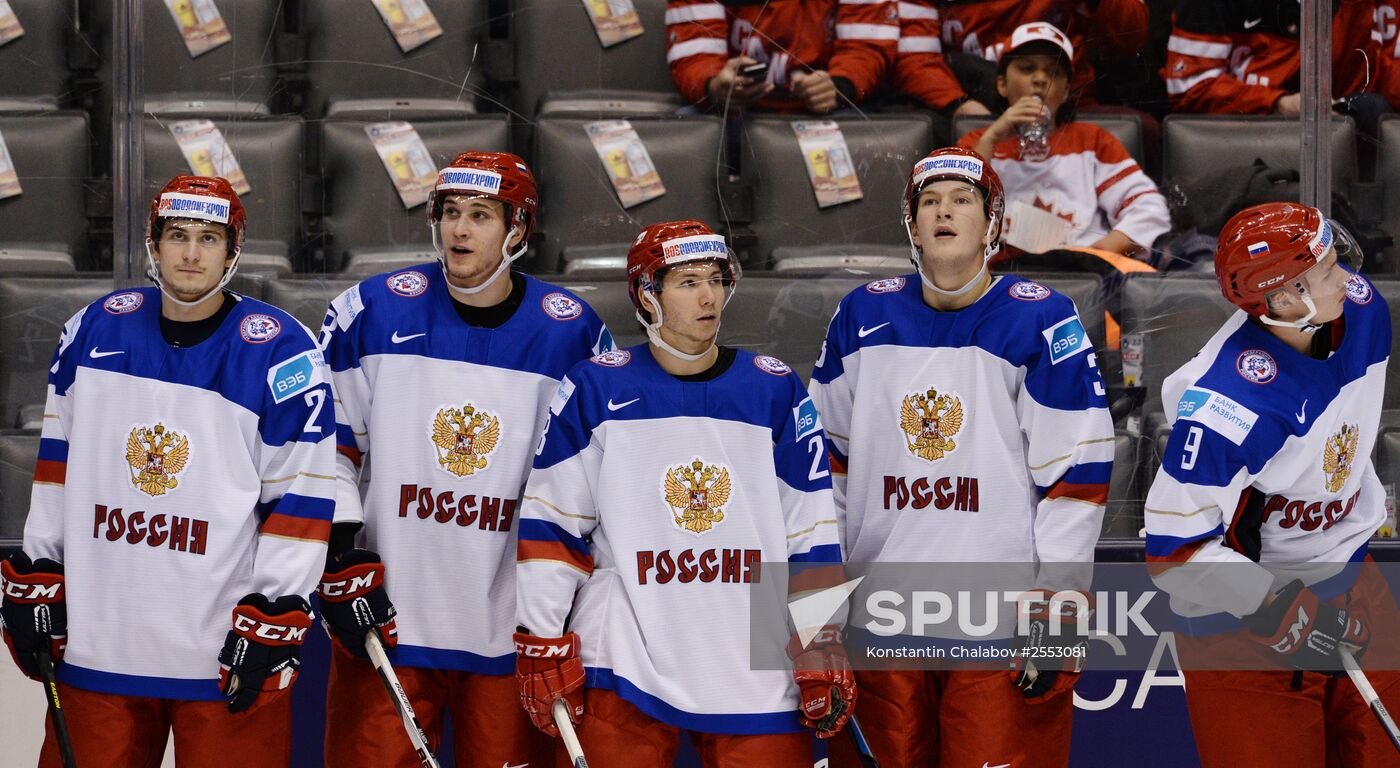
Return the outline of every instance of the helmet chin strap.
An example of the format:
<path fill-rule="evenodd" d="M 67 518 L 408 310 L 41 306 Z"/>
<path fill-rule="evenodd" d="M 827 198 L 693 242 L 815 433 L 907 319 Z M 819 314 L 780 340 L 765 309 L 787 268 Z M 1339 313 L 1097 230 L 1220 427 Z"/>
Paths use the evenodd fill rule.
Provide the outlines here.
<path fill-rule="evenodd" d="M 166 299 L 179 306 L 186 307 L 197 306 L 225 288 L 231 280 L 237 268 L 239 258 L 241 254 L 241 247 L 234 247 L 233 262 L 226 268 L 220 281 L 211 289 L 193 300 L 183 300 L 176 297 L 171 291 L 166 288 L 160 275 L 159 265 L 154 255 L 154 245 L 151 239 L 147 238 L 145 245 L 148 259 L 148 266 L 147 277 L 153 281 Z"/>
<path fill-rule="evenodd" d="M 1305 317 L 1292 321 L 1283 321 L 1269 317 L 1267 313 L 1257 316 L 1260 322 L 1269 326 L 1293 329 L 1306 333 L 1313 333 L 1324 326 L 1310 322 L 1317 314 L 1317 308 L 1310 295 L 1305 294 L 1301 299 L 1309 311 Z"/>
<path fill-rule="evenodd" d="M 949 298 L 953 298 L 965 295 L 978 285 L 988 273 L 988 265 L 993 255 L 999 250 L 999 246 L 992 246 L 992 232 L 997 223 L 996 218 L 989 221 L 985 239 L 988 244 L 984 249 L 984 257 L 981 267 L 977 273 L 960 287 L 952 290 L 946 290 L 939 287 L 931 280 L 924 270 L 922 262 L 922 253 L 919 247 L 913 244 L 913 236 L 910 223 L 906 221 L 906 231 L 909 236 L 911 245 L 911 259 L 923 285 L 937 295 Z"/>
<path fill-rule="evenodd" d="M 510 241 L 520 230 L 518 226 L 513 227 L 507 234 L 501 246 L 501 260 L 496 269 L 484 282 L 475 287 L 465 288 L 453 285 L 448 277 L 446 257 L 439 230 L 439 222 L 434 222 L 431 227 L 433 245 L 438 254 L 440 266 L 443 272 L 445 284 L 452 293 L 467 296 L 478 294 L 482 292 L 509 270 L 510 266 L 526 252 L 527 248 L 522 240 L 520 247 L 513 253 L 508 250 Z"/>
<path fill-rule="evenodd" d="M 690 354 L 682 352 L 662 339 L 660 331 L 663 321 L 662 311 L 659 302 L 650 290 L 642 290 L 641 295 L 643 300 L 650 304 L 655 313 L 656 323 L 648 323 L 640 310 L 635 311 L 636 318 L 646 328 L 649 341 L 677 358 L 688 361 L 696 361 L 708 355 L 711 350 L 717 346 L 715 342 L 718 336 L 719 325 L 716 326 L 716 333 L 709 346 L 697 354 Z"/>

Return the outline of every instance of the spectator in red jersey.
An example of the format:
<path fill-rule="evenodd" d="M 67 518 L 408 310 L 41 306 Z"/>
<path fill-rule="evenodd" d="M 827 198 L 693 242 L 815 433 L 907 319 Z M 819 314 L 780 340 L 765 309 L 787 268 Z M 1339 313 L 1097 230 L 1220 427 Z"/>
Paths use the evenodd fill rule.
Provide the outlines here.
<path fill-rule="evenodd" d="M 668 38 L 667 59 L 675 86 L 688 102 L 718 110 L 752 108 L 771 111 L 825 114 L 863 102 L 881 85 L 892 63 L 899 34 L 896 6 L 894 0 L 770 0 L 761 4 L 704 0 L 668 0 L 665 20 Z M 766 64 L 761 73 L 747 75 L 743 69 Z"/>
<path fill-rule="evenodd" d="M 991 126 L 964 135 L 958 143 L 988 158 L 1005 186 L 1007 203 L 1006 220 L 1008 251 L 1038 252 L 1063 247 L 1087 247 L 1145 259 L 1154 241 L 1170 229 L 1169 213 L 1162 194 L 1116 138 L 1095 124 L 1074 121 L 1071 89 L 1074 47 L 1066 35 L 1049 23 L 1029 23 L 1016 28 L 998 65 L 997 90 L 1010 105 Z M 1021 140 L 1022 131 L 1039 122 L 1047 132 L 1040 156 L 1034 156 Z"/>

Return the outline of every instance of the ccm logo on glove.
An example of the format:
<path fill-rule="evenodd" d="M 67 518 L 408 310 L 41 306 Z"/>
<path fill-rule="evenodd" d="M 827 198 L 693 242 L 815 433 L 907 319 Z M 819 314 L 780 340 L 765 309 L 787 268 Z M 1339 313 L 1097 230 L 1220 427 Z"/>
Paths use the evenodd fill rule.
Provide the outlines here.
<path fill-rule="evenodd" d="M 304 626 L 298 627 L 272 624 L 258 621 L 244 614 L 235 613 L 233 623 L 233 628 L 237 633 L 246 637 L 269 641 L 276 643 L 294 643 L 299 644 L 304 642 L 308 627 Z"/>

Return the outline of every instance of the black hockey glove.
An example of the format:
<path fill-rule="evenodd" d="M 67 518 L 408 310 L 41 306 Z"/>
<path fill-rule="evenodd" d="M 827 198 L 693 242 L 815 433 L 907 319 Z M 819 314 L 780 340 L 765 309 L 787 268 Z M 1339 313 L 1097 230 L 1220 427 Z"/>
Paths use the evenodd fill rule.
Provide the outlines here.
<path fill-rule="evenodd" d="M 32 680 L 40 680 L 37 653 L 47 650 L 56 664 L 61 660 L 66 644 L 66 613 L 63 566 L 55 561 L 44 557 L 34 562 L 21 550 L 0 563 L 0 591 L 4 592 L 0 604 L 0 620 L 6 645 L 19 668 Z"/>
<path fill-rule="evenodd" d="M 396 611 L 385 590 L 385 567 L 376 553 L 362 549 L 351 549 L 328 558 L 326 570 L 317 589 L 320 600 L 320 616 L 322 625 L 330 636 L 338 641 L 338 645 L 353 655 L 368 659 L 364 638 L 369 630 L 374 629 L 385 647 L 392 648 L 397 644 Z"/>
<path fill-rule="evenodd" d="M 252 707 L 260 692 L 289 688 L 295 680 L 300 665 L 299 652 L 311 623 L 310 609 L 305 599 L 298 596 L 284 596 L 271 603 L 263 594 L 253 593 L 242 599 L 233 610 L 232 625 L 219 656 L 220 669 L 220 689 L 227 701 L 229 712 L 242 712 Z"/>
<path fill-rule="evenodd" d="M 1269 606 L 1244 617 L 1244 621 L 1256 638 L 1281 655 L 1290 666 L 1300 670 L 1337 672 L 1343 669 L 1338 646 L 1343 643 L 1356 648 L 1355 653 L 1359 658 L 1370 638 L 1369 624 L 1359 612 L 1330 605 L 1322 601 L 1299 580 L 1295 579 L 1276 592 Z"/>
<path fill-rule="evenodd" d="M 1082 605 L 1072 600 L 1052 599 L 1054 593 L 1044 590 L 1032 590 L 1021 595 L 1018 601 L 1017 641 L 1019 648 L 1012 662 L 1011 683 L 1020 690 L 1025 698 L 1033 703 L 1044 702 L 1065 691 L 1072 690 L 1084 666 L 1087 654 L 1087 623 L 1091 610 L 1086 612 Z M 1058 615 L 1057 621 L 1052 622 L 1052 613 Z"/>

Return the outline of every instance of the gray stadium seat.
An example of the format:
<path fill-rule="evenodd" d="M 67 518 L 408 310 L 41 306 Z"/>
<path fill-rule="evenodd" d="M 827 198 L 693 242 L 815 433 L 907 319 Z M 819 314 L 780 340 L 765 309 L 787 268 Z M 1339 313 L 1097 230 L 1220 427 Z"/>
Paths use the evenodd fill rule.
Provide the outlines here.
<path fill-rule="evenodd" d="M 1376 465 L 1377 474 L 1385 490 L 1387 499 L 1391 502 L 1390 506 L 1393 510 L 1397 492 L 1400 487 L 1400 430 L 1394 429 L 1382 430 L 1377 440 Z"/>
<path fill-rule="evenodd" d="M 21 406 L 44 403 L 46 396 L 47 376 L 63 325 L 78 310 L 114 289 L 112 275 L 88 275 L 64 279 L 25 277 L 0 278 L 0 303 L 5 309 L 0 315 L 0 425 L 9 426 L 16 423 Z"/>
<path fill-rule="evenodd" d="M 792 278 L 773 274 L 750 274 L 743 277 L 733 298 L 725 310 L 720 338 L 722 343 L 778 357 L 791 366 L 806 380 L 810 375 L 821 348 L 828 324 L 839 302 L 847 293 L 873 279 L 872 275 L 832 274 Z M 575 291 L 599 313 L 620 346 L 629 346 L 645 341 L 645 333 L 638 324 L 623 279 L 576 281 L 567 275 L 556 279 L 560 285 Z M 1092 309 L 1099 283 L 1097 277 L 1061 276 L 1043 282 L 1075 299 L 1085 319 L 1086 328 L 1097 345 L 1104 343 L 1102 313 Z M 1098 318 L 1097 326 L 1091 320 L 1096 314 Z"/>
<path fill-rule="evenodd" d="M 1386 233 L 1395 238 L 1396 245 L 1386 250 L 1384 264 L 1388 272 L 1400 272 L 1400 115 L 1390 115 L 1382 119 L 1380 126 L 1380 147 L 1376 176 L 1383 184 L 1383 207 L 1380 219 L 1380 225 Z M 1368 260 L 1373 254 L 1367 254 Z"/>
<path fill-rule="evenodd" d="M 0 247 L 37 252 L 22 260 L 40 262 L 58 269 L 65 260 L 69 271 L 74 263 L 84 264 L 87 250 L 87 225 L 84 188 L 90 173 L 91 138 L 85 113 L 75 111 L 57 111 L 41 114 L 19 115 L 0 115 L 0 129 L 19 177 L 22 195 L 0 200 Z"/>
<path fill-rule="evenodd" d="M 678 93 L 671 93 L 614 89 L 594 89 L 575 91 L 550 91 L 542 95 L 536 117 L 555 116 L 590 117 L 594 119 L 617 118 L 627 118 L 641 116 L 666 116 L 675 114 L 685 104 Z"/>
<path fill-rule="evenodd" d="M 1102 536 L 1108 538 L 1126 538 L 1137 539 L 1143 524 L 1143 504 L 1146 494 L 1146 486 L 1143 480 L 1148 453 L 1145 438 L 1120 431 L 1115 434 L 1114 464 L 1102 529 Z"/>
<path fill-rule="evenodd" d="M 1150 427 L 1160 423 L 1162 416 L 1161 387 L 1164 379 L 1194 356 L 1236 309 L 1221 296 L 1218 285 L 1212 276 L 1171 277 L 1148 273 L 1128 275 L 1122 290 L 1121 330 L 1123 335 L 1143 334 L 1143 373 L 1141 383 L 1147 390 L 1142 412 L 1148 417 Z"/>
<path fill-rule="evenodd" d="M 359 281 L 354 279 L 303 276 L 297 278 L 280 280 L 269 283 L 266 295 L 267 302 L 291 314 L 314 333 L 319 330 L 324 320 L 329 302 L 342 292 Z"/>
<path fill-rule="evenodd" d="M 33 431 L 0 430 L 0 547 L 17 546 L 22 538 L 24 525 L 28 513 L 30 496 L 39 444 L 39 434 Z"/>
<path fill-rule="evenodd" d="M 818 208 L 791 119 L 772 117 L 755 117 L 744 122 L 740 165 L 746 180 L 754 189 L 752 228 L 757 239 L 749 262 L 764 265 L 776 247 L 840 244 L 907 244 L 907 235 L 902 224 L 902 197 L 911 167 L 931 149 L 931 121 L 924 115 L 870 115 L 839 120 L 859 179 L 864 199 L 823 209 Z"/>
<path fill-rule="evenodd" d="M 143 0 L 144 87 L 147 112 L 162 114 L 193 111 L 229 116 L 266 112 L 276 83 L 273 39 L 278 26 L 279 0 L 220 0 L 216 4 L 231 35 L 230 42 L 192 58 L 163 0 Z M 113 62 L 114 3 L 94 2 L 93 19 L 104 61 Z M 108 95 L 112 86 L 110 64 L 103 69 Z"/>
<path fill-rule="evenodd" d="M 1274 167 L 1298 168 L 1301 123 L 1295 118 L 1267 116 L 1192 115 L 1173 114 L 1166 117 L 1163 124 L 1164 150 L 1164 184 L 1187 180 L 1207 172 L 1237 166 L 1248 166 L 1258 157 Z M 1346 191 L 1347 183 L 1358 178 L 1358 164 L 1355 145 L 1355 123 L 1348 117 L 1336 117 L 1332 122 L 1331 144 L 1331 161 L 1334 191 Z"/>
<path fill-rule="evenodd" d="M 385 106 L 360 100 L 407 100 L 413 113 L 396 113 L 393 119 L 406 119 L 431 113 L 460 116 L 464 109 L 475 111 L 475 96 L 482 80 L 482 54 L 478 44 L 484 36 L 486 17 L 484 0 L 426 0 L 444 34 L 404 54 L 371 2 L 318 1 L 302 3 L 304 17 L 301 31 L 307 41 L 306 75 L 310 83 L 303 113 L 311 119 L 327 114 L 328 103 L 336 102 L 334 113 L 341 117 L 364 116 Z M 357 104 L 341 104 L 346 100 L 361 101 Z"/>
<path fill-rule="evenodd" d="M 1392 351 L 1387 369 L 1386 388 L 1383 407 L 1389 409 L 1400 409 L 1400 358 L 1394 352 L 1394 339 L 1400 339 L 1400 277 L 1388 275 L 1372 276 L 1372 281 L 1380 295 L 1385 299 L 1390 309 L 1392 340 Z"/>
<path fill-rule="evenodd" d="M 41 0 L 8 0 L 10 5 L 25 32 L 23 36 L 0 47 L 0 94 L 5 102 L 29 102 L 30 106 L 55 108 L 65 101 L 68 94 L 68 64 L 67 60 L 68 32 L 74 23 L 71 17 L 73 4 Z"/>
<path fill-rule="evenodd" d="M 542 205 L 533 268 L 539 272 L 560 272 L 562 265 L 574 259 L 577 247 L 610 244 L 630 244 L 644 225 L 681 218 L 697 219 L 719 229 L 724 223 L 716 191 L 722 125 L 718 117 L 700 116 L 680 118 L 638 118 L 630 121 L 646 147 L 666 189 L 665 195 L 624 210 L 584 127 L 591 119 L 550 117 L 540 121 L 535 132 L 536 149 L 532 166 L 540 185 Z"/>
<path fill-rule="evenodd" d="M 326 269 L 339 270 L 350 252 L 355 260 L 402 262 L 404 249 L 412 253 L 432 252 L 426 209 L 421 205 L 406 210 L 364 129 L 371 121 L 347 119 L 326 119 L 321 125 L 319 176 L 324 178 L 323 226 L 331 241 L 326 250 Z M 461 120 L 425 120 L 412 122 L 438 168 L 446 167 L 456 155 L 466 150 L 509 151 L 507 120 L 498 114 Z M 368 274 L 393 268 L 387 265 Z"/>
<path fill-rule="evenodd" d="M 644 31 L 642 36 L 605 48 L 601 46 L 582 3 L 575 0 L 511 0 L 510 35 L 514 49 L 514 72 L 517 83 L 513 101 L 514 111 L 528 119 L 535 114 L 542 96 L 548 91 L 579 91 L 595 89 L 626 89 L 655 92 L 661 100 L 674 99 L 676 92 L 666 64 L 665 0 L 634 0 Z"/>
<path fill-rule="evenodd" d="M 252 188 L 250 194 L 240 196 L 248 217 L 246 250 L 251 254 L 274 257 L 280 248 L 283 256 L 299 247 L 302 239 L 301 196 L 301 174 L 303 150 L 303 121 L 294 115 L 233 120 L 213 119 L 238 161 Z M 148 194 L 153 198 L 172 176 L 193 172 L 169 130 L 167 120 L 148 116 L 145 121 L 145 181 Z M 276 263 L 271 258 L 250 259 L 250 264 Z M 281 267 L 273 267 L 272 271 L 282 271 Z"/>
<path fill-rule="evenodd" d="M 1137 115 L 1096 114 L 1078 116 L 1076 120 L 1097 125 L 1118 139 L 1128 153 L 1140 166 L 1144 166 L 1145 160 L 1141 119 Z M 953 118 L 952 133 L 954 143 L 971 131 L 989 126 L 995 117 L 975 115 L 966 115 Z"/>
<path fill-rule="evenodd" d="M 881 275 L 902 273 L 912 270 L 909 245 L 836 244 L 831 245 L 785 246 L 773 249 L 771 256 L 772 270 L 789 274 L 851 270 L 868 270 Z"/>

